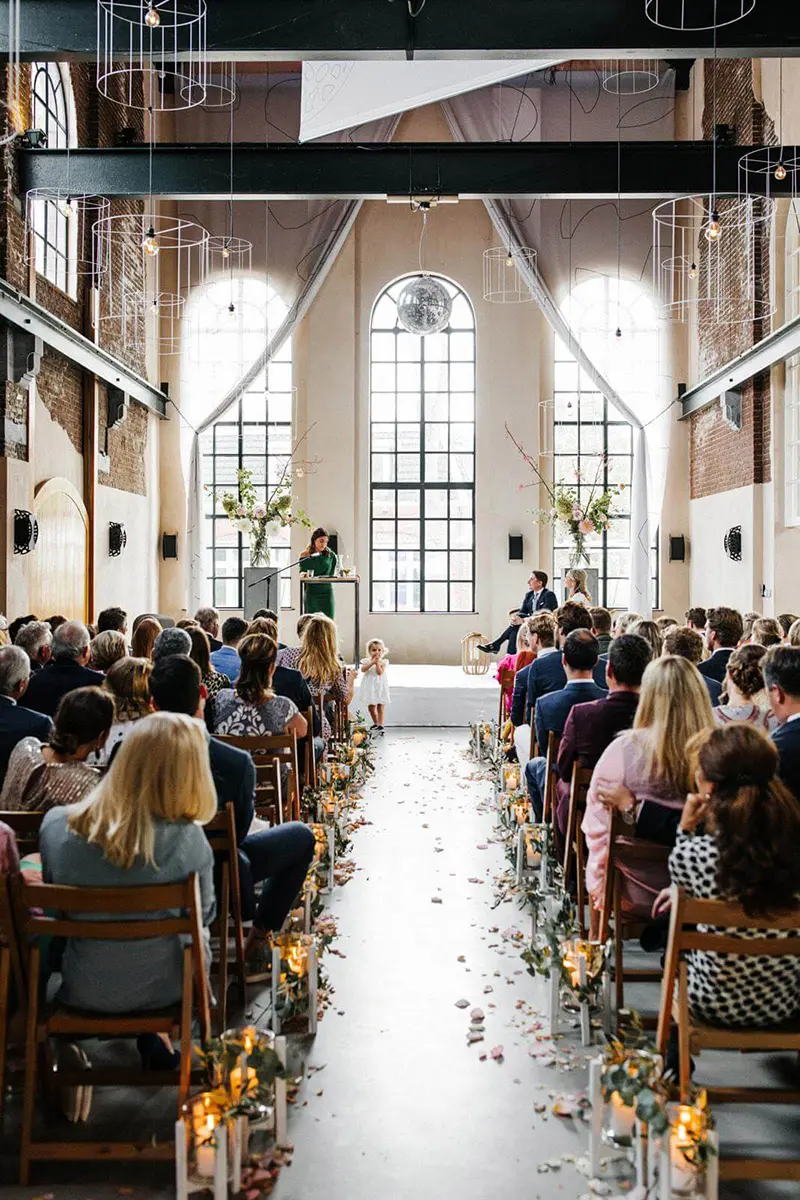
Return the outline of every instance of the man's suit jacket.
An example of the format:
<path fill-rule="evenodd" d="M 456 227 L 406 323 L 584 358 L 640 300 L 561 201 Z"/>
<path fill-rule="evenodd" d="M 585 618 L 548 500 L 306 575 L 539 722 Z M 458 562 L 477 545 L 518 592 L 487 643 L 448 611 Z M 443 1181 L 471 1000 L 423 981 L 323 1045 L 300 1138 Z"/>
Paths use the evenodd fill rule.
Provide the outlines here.
<path fill-rule="evenodd" d="M 572 772 L 576 760 L 580 761 L 582 767 L 593 769 L 604 751 L 618 733 L 632 726 L 638 702 L 638 695 L 630 692 L 618 691 L 607 693 L 603 698 L 574 706 L 567 717 L 560 743 L 557 765 L 559 779 L 557 785 L 556 817 L 558 826 L 562 831 L 566 829 Z"/>
<path fill-rule="evenodd" d="M 253 818 L 256 781 L 255 768 L 251 756 L 245 751 L 229 745 L 209 736 L 208 741 L 211 772 L 217 794 L 218 808 L 222 809 L 229 802 L 233 804 L 236 832 L 242 913 L 245 919 L 251 919 L 255 911 L 255 900 L 254 885 L 250 863 L 242 844 L 247 836 Z"/>
<path fill-rule="evenodd" d="M 716 680 L 720 685 L 724 679 L 727 667 L 728 660 L 733 652 L 733 648 L 720 648 L 712 653 L 710 657 L 698 664 L 698 669 L 703 676 Z"/>
<path fill-rule="evenodd" d="M 313 710 L 314 736 L 321 736 L 321 720 L 318 709 L 314 702 L 308 684 L 299 670 L 283 667 L 276 667 L 273 675 L 272 686 L 276 694 L 291 699 L 304 717 L 309 708 Z"/>
<path fill-rule="evenodd" d="M 682 815 L 682 809 L 672 808 L 650 801 L 644 801 L 641 805 L 635 827 L 637 837 L 651 842 L 672 847 L 675 843 Z"/>
<path fill-rule="evenodd" d="M 531 591 L 526 595 L 526 601 L 529 597 L 533 597 L 532 612 L 538 612 L 543 610 L 554 611 L 558 608 L 558 602 L 557 598 L 553 592 L 545 587 L 541 589 L 538 593 Z M 524 615 L 531 615 L 529 612 Z"/>
<path fill-rule="evenodd" d="M 779 774 L 781 779 L 800 801 L 800 720 L 792 720 L 782 724 L 773 732 L 772 737 L 779 754 Z"/>
<path fill-rule="evenodd" d="M 526 712 L 526 718 L 529 719 L 535 708 L 537 700 L 548 693 L 561 690 L 566 684 L 566 675 L 561 659 L 561 652 L 557 650 L 539 657 L 531 664 L 528 677 L 528 690 Z M 606 691 L 605 664 L 598 661 L 593 672 L 594 683 L 602 690 Z"/>
<path fill-rule="evenodd" d="M 718 706 L 720 702 L 720 698 L 722 687 L 721 683 L 711 676 L 703 674 L 703 679 L 708 691 L 712 707 Z"/>
<path fill-rule="evenodd" d="M 20 705 L 30 710 L 53 717 L 63 696 L 76 689 L 88 686 L 102 686 L 105 678 L 103 674 L 80 665 L 72 659 L 60 658 L 50 662 L 39 672 L 31 678 L 27 689 L 19 701 Z"/>
<path fill-rule="evenodd" d="M 540 756 L 546 754 L 549 732 L 561 735 L 570 712 L 575 705 L 601 699 L 606 693 L 593 682 L 588 680 L 584 681 L 571 682 L 558 691 L 546 694 L 538 699 L 535 708 L 535 721 L 537 745 Z"/>
<path fill-rule="evenodd" d="M 49 717 L 20 706 L 8 697 L 0 695 L 0 787 L 4 780 L 10 756 L 16 745 L 25 737 L 32 736 L 43 742 L 47 742 L 52 728 L 52 722 Z"/>
<path fill-rule="evenodd" d="M 516 727 L 524 724 L 526 719 L 525 715 L 527 703 L 528 680 L 531 663 L 515 674 L 510 717 L 512 724 Z"/>

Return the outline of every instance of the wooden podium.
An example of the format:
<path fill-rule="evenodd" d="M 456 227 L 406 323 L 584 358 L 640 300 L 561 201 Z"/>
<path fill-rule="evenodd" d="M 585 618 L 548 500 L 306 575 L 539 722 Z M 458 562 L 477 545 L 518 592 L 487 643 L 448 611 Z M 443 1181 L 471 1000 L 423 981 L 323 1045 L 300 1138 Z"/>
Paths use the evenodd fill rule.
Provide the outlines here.
<path fill-rule="evenodd" d="M 300 614 L 306 613 L 306 589 L 308 585 L 328 583 L 334 586 L 347 585 L 355 587 L 354 600 L 354 662 L 359 663 L 361 654 L 360 637 L 360 579 L 359 575 L 343 576 L 310 576 L 300 575 Z"/>

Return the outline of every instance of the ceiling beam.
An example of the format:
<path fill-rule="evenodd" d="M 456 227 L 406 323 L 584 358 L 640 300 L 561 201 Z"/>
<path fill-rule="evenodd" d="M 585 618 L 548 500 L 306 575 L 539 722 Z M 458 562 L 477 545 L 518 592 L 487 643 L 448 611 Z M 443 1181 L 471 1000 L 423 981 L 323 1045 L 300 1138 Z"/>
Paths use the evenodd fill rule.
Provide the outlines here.
<path fill-rule="evenodd" d="M 716 401 L 726 392 L 739 390 L 751 379 L 766 372 L 800 351 L 800 318 L 795 318 L 771 333 L 744 352 L 715 371 L 680 397 L 682 410 L 681 419 L 685 419 Z"/>
<path fill-rule="evenodd" d="M 643 0 L 495 0 L 490 4 L 467 0 L 437 0 L 424 5 L 416 18 L 410 20 L 405 0 L 285 0 L 216 0 L 208 5 L 208 50 L 213 58 L 249 61 L 286 61 L 307 58 L 405 57 L 407 51 L 420 58 L 533 57 L 587 58 L 653 56 L 670 59 L 711 57 L 714 35 L 709 31 L 684 34 L 659 28 L 646 19 Z M 27 0 L 22 6 L 22 55 L 28 59 L 91 59 L 96 57 L 96 0 Z M 724 57 L 800 56 L 800 5 L 762 0 L 747 18 L 718 30 L 718 53 Z M 8 0 L 0 0 L 0 52 L 7 49 Z M 127 44 L 117 48 L 124 55 Z"/>
<path fill-rule="evenodd" d="M 184 200 L 226 200 L 232 190 L 235 200 L 328 197 L 379 199 L 396 195 L 456 195 L 462 198 L 617 198 L 668 197 L 708 192 L 712 177 L 712 148 L 708 142 L 631 142 L 620 145 L 621 173 L 618 181 L 618 142 L 574 143 L 383 143 L 379 144 L 323 143 L 271 145 L 237 143 L 233 163 L 233 186 L 230 180 L 230 152 L 228 146 L 209 144 L 170 144 L 153 148 L 151 189 L 148 147 L 19 151 L 21 188 L 50 187 L 116 198 L 153 196 Z M 717 150 L 717 193 L 736 193 L 738 161 L 745 148 L 728 145 Z M 774 194 L 790 196 L 791 179 L 772 184 Z"/>

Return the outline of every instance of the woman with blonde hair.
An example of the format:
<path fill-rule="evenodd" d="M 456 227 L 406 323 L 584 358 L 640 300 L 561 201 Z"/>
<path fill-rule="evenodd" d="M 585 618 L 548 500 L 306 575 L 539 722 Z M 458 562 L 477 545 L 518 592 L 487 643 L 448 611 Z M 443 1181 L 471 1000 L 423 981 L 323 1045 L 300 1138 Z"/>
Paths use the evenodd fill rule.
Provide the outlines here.
<path fill-rule="evenodd" d="M 154 617 L 146 616 L 135 626 L 131 642 L 131 652 L 134 657 L 152 659 L 153 646 L 162 629 L 160 622 Z"/>
<path fill-rule="evenodd" d="M 40 838 L 44 882 L 93 888 L 147 886 L 184 880 L 193 873 L 199 877 L 206 955 L 210 963 L 208 928 L 214 916 L 213 854 L 202 828 L 217 812 L 217 796 L 210 768 L 206 734 L 201 724 L 182 714 L 159 712 L 140 722 L 126 738 L 107 774 L 87 798 L 66 808 L 52 809 L 42 822 Z M 69 1006 L 105 1013 L 162 1009 L 178 1002 L 182 992 L 182 943 L 175 935 L 135 941 L 68 941 L 62 954 L 60 1001 Z M 145 1065 L 164 1070 L 178 1065 L 179 1056 L 156 1035 L 141 1035 L 137 1042 Z M 93 920 L 110 919 L 95 909 Z"/>
<path fill-rule="evenodd" d="M 313 613 L 302 628 L 300 647 L 289 648 L 281 653 L 279 666 L 299 670 L 305 679 L 314 699 L 322 695 L 346 706 L 350 704 L 353 698 L 357 672 L 352 668 L 345 673 L 338 654 L 337 628 L 333 620 L 321 613 Z M 327 742 L 331 735 L 330 724 L 324 711 L 322 717 L 322 737 Z"/>
<path fill-rule="evenodd" d="M 127 647 L 123 634 L 115 630 L 105 630 L 94 637 L 90 643 L 90 664 L 91 668 L 105 675 L 114 664 L 127 656 Z"/>
<path fill-rule="evenodd" d="M 662 653 L 664 634 L 657 623 L 651 620 L 642 619 L 632 625 L 627 632 L 640 636 L 647 642 L 651 649 L 653 659 L 660 657 Z"/>
<path fill-rule="evenodd" d="M 105 690 L 111 697 L 114 703 L 114 720 L 107 741 L 95 757 L 95 765 L 104 765 L 109 762 L 116 748 L 131 731 L 136 723 L 151 712 L 151 703 L 149 689 L 149 679 L 153 666 L 149 659 L 128 656 L 113 664 L 106 677 Z"/>
<path fill-rule="evenodd" d="M 588 607 L 592 606 L 592 597 L 588 587 L 586 570 L 576 567 L 571 567 L 565 575 L 565 586 L 566 590 L 565 603 L 570 602 L 580 603 Z"/>
<path fill-rule="evenodd" d="M 760 617 L 753 622 L 748 641 L 753 644 L 766 648 L 781 644 L 784 638 L 783 629 L 777 620 L 773 618 Z"/>
<path fill-rule="evenodd" d="M 640 803 L 647 801 L 674 808 L 682 807 L 687 793 L 691 790 L 692 772 L 687 747 L 688 739 L 714 724 L 708 691 L 698 669 L 686 659 L 669 656 L 651 662 L 645 670 L 633 729 L 621 733 L 602 754 L 594 770 L 582 826 L 587 842 L 586 884 L 595 912 L 600 909 L 604 891 L 611 817 L 609 809 L 616 808 L 633 824 Z"/>

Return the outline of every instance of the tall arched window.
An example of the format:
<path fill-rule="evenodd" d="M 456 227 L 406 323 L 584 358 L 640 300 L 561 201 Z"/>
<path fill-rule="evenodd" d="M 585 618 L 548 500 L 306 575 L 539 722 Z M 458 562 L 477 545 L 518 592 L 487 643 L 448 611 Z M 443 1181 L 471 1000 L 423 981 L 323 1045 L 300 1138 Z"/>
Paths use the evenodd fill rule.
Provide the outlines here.
<path fill-rule="evenodd" d="M 794 355 L 786 361 L 784 420 L 784 440 L 785 448 L 784 471 L 784 492 L 785 500 L 784 525 L 800 525 L 800 355 Z M 791 204 L 787 220 L 786 241 L 787 262 L 786 267 L 786 321 L 792 320 L 800 316 L 800 201 L 794 200 Z"/>
<path fill-rule="evenodd" d="M 578 488 L 581 498 L 587 496 L 596 480 L 604 489 L 613 484 L 625 484 L 625 489 L 613 504 L 617 516 L 606 533 L 592 535 L 586 540 L 591 566 L 598 570 L 599 592 L 594 601 L 610 608 L 629 604 L 631 536 L 630 523 L 630 489 L 632 470 L 632 427 L 580 370 L 568 346 L 556 337 L 554 396 L 554 482 Z M 630 408 L 639 413 L 649 414 L 656 393 L 658 365 L 658 333 L 654 309 L 645 291 L 637 284 L 598 275 L 577 285 L 561 308 L 582 347 Z M 570 548 L 562 533 L 557 532 L 554 548 L 554 574 L 558 579 L 570 560 Z M 657 552 L 653 546 L 653 605 L 657 606 Z"/>
<path fill-rule="evenodd" d="M 37 271 L 66 293 L 74 289 L 70 268 L 71 238 L 72 232 L 70 214 L 53 201 L 41 201 L 36 203 L 33 221 L 35 264 Z M 70 123 L 71 106 L 68 102 L 64 73 L 58 63 L 32 63 L 32 127 L 46 132 L 48 148 L 63 149 L 72 143 Z"/>
<path fill-rule="evenodd" d="M 232 403 L 226 413 L 200 436 L 203 459 L 206 575 L 211 602 L 218 608 L 243 609 L 243 568 L 249 565 L 249 540 L 231 525 L 217 498 L 227 491 L 236 492 L 238 469 L 250 468 L 259 498 L 266 498 L 291 459 L 293 400 L 291 339 L 287 340 L 268 365 Z M 276 293 L 257 277 L 219 278 L 193 293 L 184 322 L 189 336 L 185 339 L 182 369 L 182 412 L 197 427 L 234 386 L 285 319 L 287 307 Z M 290 531 L 282 530 L 270 539 L 270 567 L 284 567 L 290 563 Z M 291 605 L 291 581 L 288 573 L 281 578 L 280 606 Z"/>
<path fill-rule="evenodd" d="M 451 322 L 442 332 L 424 337 L 408 334 L 397 320 L 397 300 L 407 280 L 397 280 L 380 295 L 373 309 L 371 328 L 371 401 L 370 424 L 371 478 L 370 546 L 371 552 L 371 610 L 375 612 L 465 612 L 474 610 L 475 481 L 475 322 L 471 302 L 460 287 L 440 277 L 453 299 Z"/>

